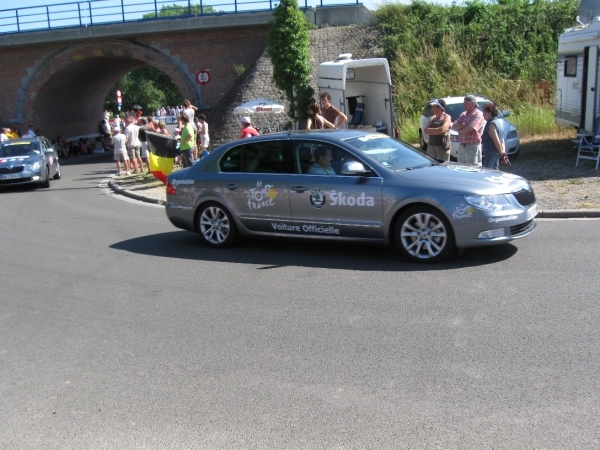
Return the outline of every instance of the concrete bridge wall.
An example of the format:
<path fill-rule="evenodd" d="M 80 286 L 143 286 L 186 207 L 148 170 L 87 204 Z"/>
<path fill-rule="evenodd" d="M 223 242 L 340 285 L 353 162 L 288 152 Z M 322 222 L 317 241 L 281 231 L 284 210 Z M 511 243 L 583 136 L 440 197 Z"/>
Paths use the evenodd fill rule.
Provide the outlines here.
<path fill-rule="evenodd" d="M 202 109 L 216 124 L 222 122 L 230 103 L 235 100 L 241 81 L 253 79 L 250 75 L 258 60 L 264 57 L 270 12 L 224 16 L 202 17 L 35 32 L 0 37 L 0 78 L 4 86 L 0 91 L 0 122 L 8 126 L 17 126 L 24 130 L 31 122 L 48 137 L 81 135 L 96 132 L 106 96 L 110 88 L 126 73 L 146 65 L 152 65 L 170 76 L 184 96 Z M 332 7 L 325 11 L 309 10 L 306 15 L 321 26 L 351 22 L 369 22 L 373 18 L 364 7 L 343 7 L 336 16 Z M 211 82 L 201 87 L 194 78 L 200 69 L 210 70 Z M 241 80 L 234 70 L 235 65 L 250 68 Z M 339 45 L 333 54 L 315 58 L 319 62 L 337 56 Z M 315 40 L 316 49 L 324 44 L 322 37 Z M 336 28 L 324 28 L 325 33 Z M 263 96 L 272 91 L 270 86 Z"/>

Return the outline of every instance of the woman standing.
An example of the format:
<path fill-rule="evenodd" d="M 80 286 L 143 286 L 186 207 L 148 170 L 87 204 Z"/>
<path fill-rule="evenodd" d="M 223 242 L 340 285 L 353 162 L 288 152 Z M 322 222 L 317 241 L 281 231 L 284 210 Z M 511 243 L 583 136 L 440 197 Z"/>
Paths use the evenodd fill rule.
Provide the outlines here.
<path fill-rule="evenodd" d="M 335 128 L 335 126 L 321 115 L 321 111 L 319 103 L 314 102 L 309 105 L 309 116 L 307 120 L 306 129 L 308 130 L 312 129 Z"/>
<path fill-rule="evenodd" d="M 482 138 L 482 147 L 483 167 L 498 169 L 501 160 L 506 161 L 508 158 L 505 152 L 505 148 L 503 136 L 503 123 L 498 117 L 499 113 L 498 109 L 494 103 L 490 102 L 483 105 L 483 116 L 486 121 L 486 125 L 483 131 Z"/>
<path fill-rule="evenodd" d="M 445 113 L 446 103 L 441 99 L 437 99 L 429 103 L 432 105 L 434 115 L 431 118 L 424 132 L 429 135 L 429 140 L 427 148 L 427 154 L 439 160 L 445 161 L 449 161 L 450 157 L 450 144 L 449 133 L 452 123 L 450 115 Z"/>

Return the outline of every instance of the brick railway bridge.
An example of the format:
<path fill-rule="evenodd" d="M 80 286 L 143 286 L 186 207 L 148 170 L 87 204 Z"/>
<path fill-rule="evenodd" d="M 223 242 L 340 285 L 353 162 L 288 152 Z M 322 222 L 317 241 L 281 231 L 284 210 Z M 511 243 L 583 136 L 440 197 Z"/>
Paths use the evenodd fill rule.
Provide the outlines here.
<path fill-rule="evenodd" d="M 129 72 L 147 65 L 154 66 L 169 76 L 178 87 L 184 98 L 189 98 L 196 106 L 209 112 L 220 104 L 236 84 L 235 66 L 252 67 L 265 50 L 267 33 L 272 15 L 271 11 L 250 13 L 165 19 L 158 21 L 141 21 L 16 33 L 0 34 L 0 78 L 2 82 L 0 93 L 0 123 L 25 131 L 30 123 L 51 139 L 59 135 L 67 137 L 96 133 L 106 97 L 111 87 L 123 76 Z M 373 21 L 371 13 L 362 5 L 345 6 L 309 9 L 306 13 L 316 25 L 347 25 Z M 210 82 L 204 85 L 197 83 L 196 76 L 200 70 L 209 70 Z"/>

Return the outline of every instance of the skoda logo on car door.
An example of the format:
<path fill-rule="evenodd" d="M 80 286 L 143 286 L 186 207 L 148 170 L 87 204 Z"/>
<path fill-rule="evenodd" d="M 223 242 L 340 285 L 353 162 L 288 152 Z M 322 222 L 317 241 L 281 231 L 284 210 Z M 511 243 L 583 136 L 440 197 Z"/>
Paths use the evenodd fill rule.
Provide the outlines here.
<path fill-rule="evenodd" d="M 310 199 L 311 203 L 314 207 L 318 209 L 323 207 L 325 205 L 326 201 L 326 197 L 323 191 L 322 190 L 317 188 L 318 189 L 314 189 L 311 193 Z"/>

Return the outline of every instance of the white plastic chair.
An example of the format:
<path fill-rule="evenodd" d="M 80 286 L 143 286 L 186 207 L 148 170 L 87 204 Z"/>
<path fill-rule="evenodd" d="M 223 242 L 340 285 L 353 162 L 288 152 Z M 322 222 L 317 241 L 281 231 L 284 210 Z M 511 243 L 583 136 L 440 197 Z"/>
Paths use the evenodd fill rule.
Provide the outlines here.
<path fill-rule="evenodd" d="M 577 146 L 578 151 L 576 163 L 576 168 L 580 159 L 596 161 L 596 165 L 595 170 L 598 170 L 600 162 L 600 115 L 596 117 L 595 124 L 594 135 L 592 136 L 584 134 L 578 134 L 579 142 Z"/>

